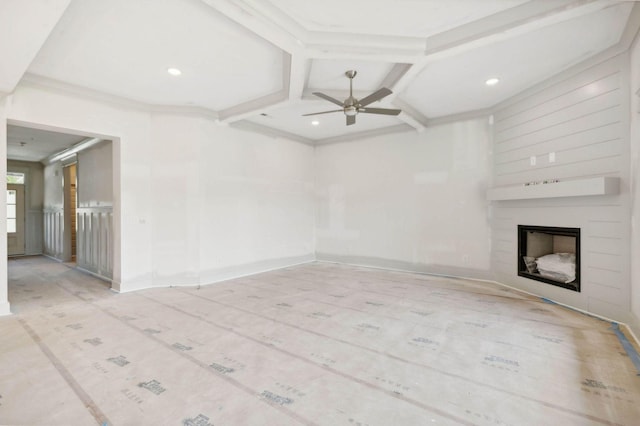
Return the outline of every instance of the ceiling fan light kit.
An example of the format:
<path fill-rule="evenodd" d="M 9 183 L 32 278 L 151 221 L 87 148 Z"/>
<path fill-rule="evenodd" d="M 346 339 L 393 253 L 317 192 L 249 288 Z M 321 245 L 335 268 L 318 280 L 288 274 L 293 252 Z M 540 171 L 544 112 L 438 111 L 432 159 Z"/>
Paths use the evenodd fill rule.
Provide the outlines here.
<path fill-rule="evenodd" d="M 349 96 L 342 102 L 330 96 L 320 92 L 313 92 L 313 95 L 320 97 L 341 107 L 342 109 L 333 110 L 307 114 L 303 114 L 303 116 L 309 116 L 337 112 L 342 111 L 346 117 L 346 125 L 351 125 L 355 124 L 357 114 L 364 113 L 397 116 L 401 111 L 400 109 L 378 108 L 365 108 L 366 106 L 382 99 L 393 92 L 389 89 L 384 87 L 359 100 L 353 97 L 353 80 L 358 72 L 354 70 L 349 70 L 344 72 L 350 83 L 349 92 Z"/>

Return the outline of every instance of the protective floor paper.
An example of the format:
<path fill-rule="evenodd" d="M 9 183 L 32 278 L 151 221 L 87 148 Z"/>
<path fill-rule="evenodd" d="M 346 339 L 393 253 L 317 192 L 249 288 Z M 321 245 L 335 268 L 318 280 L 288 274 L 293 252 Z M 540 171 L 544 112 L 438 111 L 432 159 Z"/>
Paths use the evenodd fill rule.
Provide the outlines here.
<path fill-rule="evenodd" d="M 5 425 L 255 425 L 544 425 L 637 425 L 640 418 L 640 376 L 617 334 L 625 331 L 608 322 L 490 283 L 322 263 L 311 263 L 201 287 L 155 289 L 125 294 L 113 294 L 104 282 L 42 257 L 9 260 L 9 297 L 14 315 L 0 319 L 0 424 Z"/>

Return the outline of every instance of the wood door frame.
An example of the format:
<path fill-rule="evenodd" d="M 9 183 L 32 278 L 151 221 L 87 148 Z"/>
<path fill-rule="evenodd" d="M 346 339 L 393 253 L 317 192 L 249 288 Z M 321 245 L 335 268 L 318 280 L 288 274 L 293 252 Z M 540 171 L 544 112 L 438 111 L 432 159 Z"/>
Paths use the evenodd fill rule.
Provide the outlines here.
<path fill-rule="evenodd" d="M 77 190 L 76 181 L 77 183 L 77 162 L 68 163 L 63 165 L 63 221 L 64 225 L 63 240 L 63 247 L 62 260 L 66 262 L 73 261 L 73 255 L 75 250 L 73 238 L 74 231 L 71 225 L 75 223 L 72 216 L 75 216 L 76 206 L 72 206 L 72 204 L 75 200 L 71 193 L 73 189 Z M 72 180 L 71 173 L 72 167 L 74 173 Z"/>

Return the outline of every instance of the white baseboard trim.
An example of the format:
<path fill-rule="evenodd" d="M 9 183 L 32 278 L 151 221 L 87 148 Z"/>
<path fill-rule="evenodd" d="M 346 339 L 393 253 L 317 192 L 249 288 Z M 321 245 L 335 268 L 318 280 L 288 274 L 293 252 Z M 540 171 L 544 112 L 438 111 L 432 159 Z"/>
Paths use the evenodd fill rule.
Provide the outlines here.
<path fill-rule="evenodd" d="M 316 253 L 317 261 L 322 262 L 334 263 L 400 272 L 405 272 L 422 274 L 436 276 L 477 280 L 491 281 L 493 276 L 489 271 L 443 265 L 429 265 L 396 260 L 372 257 L 335 255 L 324 253 Z"/>
<path fill-rule="evenodd" d="M 188 287 L 212 285 L 221 282 L 294 266 L 313 262 L 317 261 L 314 254 L 308 254 L 308 255 L 266 260 L 250 263 L 231 266 L 201 272 L 198 277 L 187 277 L 183 276 L 148 279 L 141 281 L 142 285 L 131 282 L 123 284 L 113 281 L 112 290 L 119 293 L 125 293 L 153 288 Z"/>
<path fill-rule="evenodd" d="M 638 346 L 640 347 L 640 319 L 637 317 L 632 313 L 630 316 L 631 317 L 629 323 L 630 324 L 625 324 L 626 327 L 629 333 L 635 341 Z"/>
<path fill-rule="evenodd" d="M 315 262 L 317 257 L 313 254 L 308 255 L 268 260 L 217 269 L 209 271 L 205 271 L 201 273 L 200 281 L 201 285 L 207 285 L 266 272 L 292 267 L 298 265 Z"/>

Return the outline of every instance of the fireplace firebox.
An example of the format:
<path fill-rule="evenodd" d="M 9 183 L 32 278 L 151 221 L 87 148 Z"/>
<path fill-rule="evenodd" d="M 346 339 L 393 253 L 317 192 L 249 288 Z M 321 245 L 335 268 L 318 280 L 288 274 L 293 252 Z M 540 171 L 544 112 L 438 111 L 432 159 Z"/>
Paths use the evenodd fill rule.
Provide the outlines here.
<path fill-rule="evenodd" d="M 524 277 L 575 291 L 580 293 L 580 228 L 551 227 L 523 225 L 518 225 L 518 275 Z"/>

